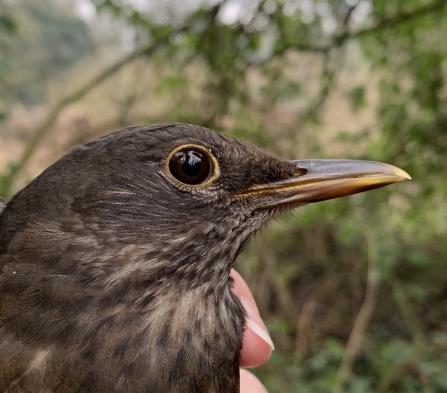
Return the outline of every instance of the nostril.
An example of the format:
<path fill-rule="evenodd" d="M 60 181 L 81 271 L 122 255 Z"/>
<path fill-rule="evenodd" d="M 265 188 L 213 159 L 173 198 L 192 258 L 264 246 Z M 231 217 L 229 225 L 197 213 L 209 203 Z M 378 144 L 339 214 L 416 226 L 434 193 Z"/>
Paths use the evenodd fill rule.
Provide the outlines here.
<path fill-rule="evenodd" d="M 304 168 L 297 167 L 294 171 L 294 175 L 298 176 L 302 176 L 307 174 L 308 173 L 308 169 Z"/>

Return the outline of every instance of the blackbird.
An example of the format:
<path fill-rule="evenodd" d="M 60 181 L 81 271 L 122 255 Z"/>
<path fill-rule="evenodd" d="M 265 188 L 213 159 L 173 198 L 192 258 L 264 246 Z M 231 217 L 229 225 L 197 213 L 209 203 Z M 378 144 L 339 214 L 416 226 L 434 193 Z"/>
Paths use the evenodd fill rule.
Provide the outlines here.
<path fill-rule="evenodd" d="M 0 392 L 83 393 L 116 392 L 153 393 L 230 393 L 239 391 L 239 361 L 245 317 L 242 305 L 232 292 L 229 274 L 233 262 L 249 239 L 263 224 L 285 211 L 305 204 L 339 197 L 379 187 L 410 178 L 405 172 L 390 165 L 366 161 L 336 160 L 312 160 L 290 161 L 278 158 L 258 148 L 206 128 L 184 124 L 164 124 L 126 128 L 73 150 L 46 170 L 7 203 L 0 215 Z"/>

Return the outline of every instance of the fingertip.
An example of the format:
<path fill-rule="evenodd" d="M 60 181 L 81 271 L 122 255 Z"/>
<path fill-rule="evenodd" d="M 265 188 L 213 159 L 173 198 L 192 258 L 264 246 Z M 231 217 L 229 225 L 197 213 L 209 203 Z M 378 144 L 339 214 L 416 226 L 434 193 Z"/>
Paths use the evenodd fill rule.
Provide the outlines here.
<path fill-rule="evenodd" d="M 231 275 L 234 280 L 234 284 L 232 289 L 236 296 L 238 296 L 246 312 L 247 319 L 246 326 L 243 337 L 243 343 L 241 352 L 240 363 L 241 367 L 255 367 L 266 363 L 270 357 L 274 346 L 267 329 L 260 315 L 253 297 L 248 286 L 242 277 L 235 270 L 231 270 Z"/>
<path fill-rule="evenodd" d="M 251 373 L 246 370 L 242 369 L 240 371 L 240 393 L 268 393 L 266 389 L 259 380 L 258 378 Z"/>
<path fill-rule="evenodd" d="M 247 284 L 240 274 L 236 271 L 233 268 L 230 273 L 230 275 L 233 279 L 234 280 L 234 284 L 232 288 L 234 294 L 240 298 L 244 297 L 245 298 L 249 300 L 254 306 L 256 311 L 259 316 L 259 311 L 253 296 Z"/>
<path fill-rule="evenodd" d="M 243 367 L 256 367 L 266 363 L 269 359 L 272 351 L 270 346 L 268 342 L 267 342 L 257 334 L 247 327 L 244 333 L 243 339 L 243 343 L 240 356 L 240 365 Z"/>

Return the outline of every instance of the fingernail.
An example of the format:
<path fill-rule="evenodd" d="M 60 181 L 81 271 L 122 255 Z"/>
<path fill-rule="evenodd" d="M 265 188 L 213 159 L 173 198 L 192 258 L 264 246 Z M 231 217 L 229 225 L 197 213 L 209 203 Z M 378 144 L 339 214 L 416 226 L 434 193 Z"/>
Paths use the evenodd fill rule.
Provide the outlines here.
<path fill-rule="evenodd" d="M 245 309 L 247 314 L 246 325 L 251 330 L 269 345 L 272 351 L 275 349 L 273 342 L 264 323 L 258 313 L 256 309 L 248 299 L 241 297 L 241 302 Z"/>

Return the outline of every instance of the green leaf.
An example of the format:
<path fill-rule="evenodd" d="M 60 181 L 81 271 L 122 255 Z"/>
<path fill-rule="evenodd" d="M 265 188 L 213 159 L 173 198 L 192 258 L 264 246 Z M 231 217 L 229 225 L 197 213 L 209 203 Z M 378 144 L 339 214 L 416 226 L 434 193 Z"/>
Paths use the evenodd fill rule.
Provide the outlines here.
<path fill-rule="evenodd" d="M 349 91 L 348 96 L 350 100 L 351 106 L 354 112 L 357 112 L 366 107 L 366 101 L 365 97 L 366 95 L 366 90 L 365 86 L 356 86 Z"/>

